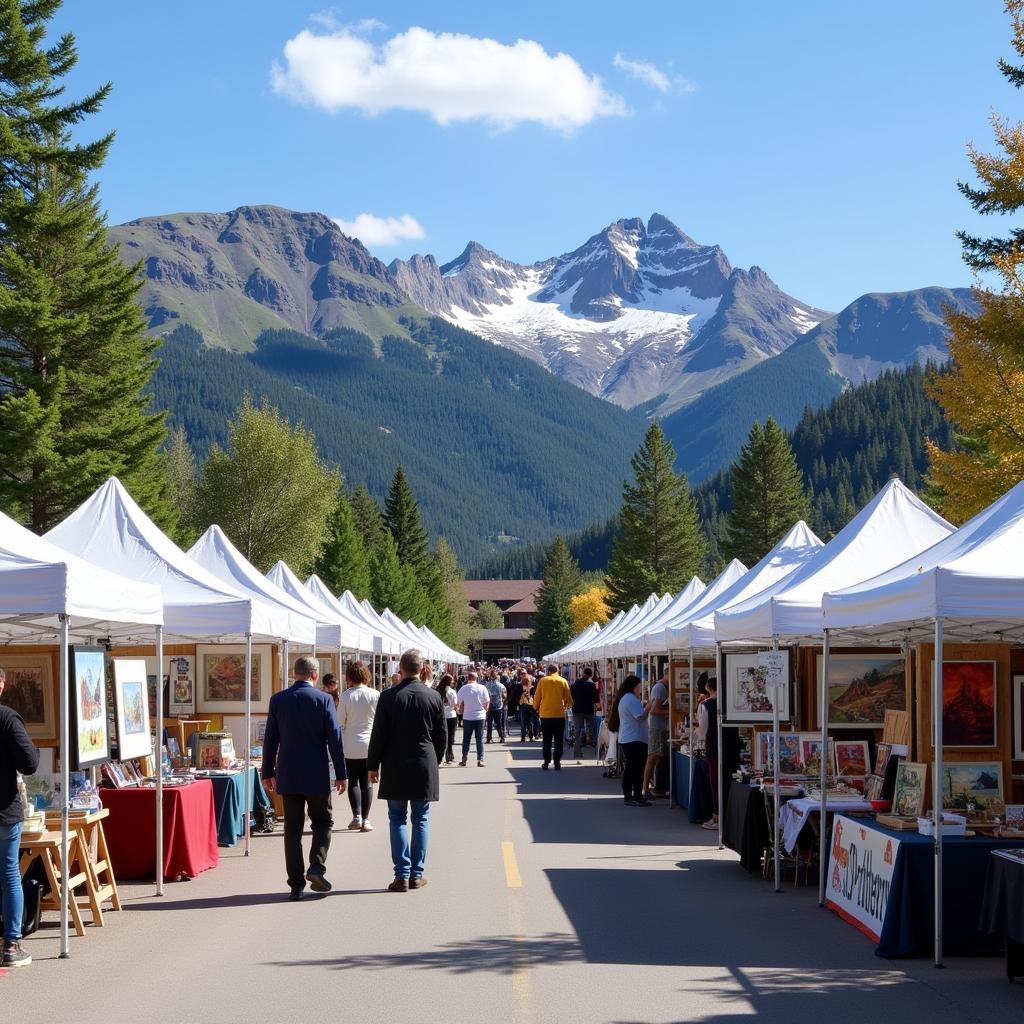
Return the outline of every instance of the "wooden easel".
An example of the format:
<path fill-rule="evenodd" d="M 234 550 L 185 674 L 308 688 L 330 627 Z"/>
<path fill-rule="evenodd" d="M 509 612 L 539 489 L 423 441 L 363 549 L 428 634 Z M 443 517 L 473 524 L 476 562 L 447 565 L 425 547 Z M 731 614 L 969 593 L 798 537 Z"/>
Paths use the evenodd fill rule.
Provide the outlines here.
<path fill-rule="evenodd" d="M 41 900 L 41 910 L 61 911 L 61 879 L 63 872 L 61 849 L 62 835 L 58 832 L 46 832 L 37 839 L 22 840 L 21 845 L 22 853 L 19 867 L 22 877 L 37 857 L 42 861 L 51 891 Z M 74 890 L 87 882 L 88 876 L 85 870 L 68 874 L 69 898 L 69 911 L 78 936 L 84 936 L 85 931 L 78 900 L 74 896 Z M 70 865 L 82 866 L 82 854 L 80 848 L 80 834 L 76 831 L 70 831 L 68 838 L 68 856 Z"/>
<path fill-rule="evenodd" d="M 89 908 L 92 914 L 92 923 L 99 928 L 104 926 L 102 905 L 110 900 L 112 910 L 121 911 L 121 905 L 108 851 L 102 821 L 110 815 L 109 809 L 104 808 L 83 814 L 70 813 L 69 818 L 69 829 L 75 831 L 79 838 L 79 850 L 82 861 L 80 866 L 87 876 L 84 886 L 85 895 L 78 898 L 79 906 Z M 59 828 L 60 822 L 59 815 L 48 814 L 47 827 Z M 71 867 L 76 866 L 73 860 Z"/>

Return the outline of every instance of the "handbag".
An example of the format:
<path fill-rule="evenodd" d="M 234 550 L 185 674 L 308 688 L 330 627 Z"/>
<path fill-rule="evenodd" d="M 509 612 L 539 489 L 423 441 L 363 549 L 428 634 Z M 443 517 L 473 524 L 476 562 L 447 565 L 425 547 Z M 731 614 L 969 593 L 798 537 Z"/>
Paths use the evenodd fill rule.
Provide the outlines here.
<path fill-rule="evenodd" d="M 22 919 L 22 936 L 28 936 L 38 929 L 41 917 L 41 904 L 43 893 L 43 884 L 37 879 L 27 875 L 22 881 L 24 904 Z M 2 914 L 0 915 L 0 930 L 3 926 Z"/>

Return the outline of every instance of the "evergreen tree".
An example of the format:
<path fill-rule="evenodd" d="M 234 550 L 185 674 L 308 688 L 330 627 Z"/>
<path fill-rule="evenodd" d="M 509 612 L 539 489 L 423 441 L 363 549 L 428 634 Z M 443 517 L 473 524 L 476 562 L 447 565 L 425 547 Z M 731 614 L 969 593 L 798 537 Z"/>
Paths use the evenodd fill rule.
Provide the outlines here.
<path fill-rule="evenodd" d="M 785 434 L 770 416 L 762 427 L 758 422 L 753 425 L 748 438 L 731 470 L 732 508 L 727 521 L 723 553 L 726 559 L 737 558 L 750 567 L 759 561 L 788 531 L 799 519 L 809 519 L 810 506 L 793 450 Z"/>
<path fill-rule="evenodd" d="M 456 650 L 466 650 L 470 634 L 470 617 L 469 606 L 465 591 L 465 578 L 455 553 L 444 537 L 440 537 L 435 550 L 435 559 L 445 590 L 449 612 L 450 627 L 448 636 L 437 635 Z"/>
<path fill-rule="evenodd" d="M 370 556 L 370 576 L 371 602 L 379 613 L 388 608 L 403 621 L 410 620 L 418 625 L 424 622 L 426 601 L 422 588 L 414 574 L 399 562 L 397 546 L 389 531 L 385 531 L 380 542 Z"/>
<path fill-rule="evenodd" d="M 351 503 L 343 489 L 339 494 L 335 511 L 329 523 L 327 541 L 316 562 L 313 570 L 336 596 L 347 589 L 359 600 L 371 598 L 369 562 L 360 533 L 357 528 Z"/>
<path fill-rule="evenodd" d="M 572 556 L 564 538 L 558 536 L 552 546 L 544 567 L 543 582 L 537 596 L 537 610 L 531 646 L 535 657 L 539 659 L 565 645 L 574 635 L 573 624 L 569 609 L 570 600 L 580 590 L 582 579 L 578 565 Z"/>
<path fill-rule="evenodd" d="M 646 599 L 653 592 L 677 592 L 701 568 L 707 546 L 694 499 L 685 476 L 674 472 L 675 451 L 656 421 L 648 430 L 643 444 L 631 460 L 636 482 L 623 484 L 623 501 L 619 519 L 620 533 L 614 544 L 608 576 L 609 602 L 613 610 L 627 608 Z"/>
<path fill-rule="evenodd" d="M 311 567 L 323 546 L 340 483 L 340 475 L 320 460 L 312 434 L 302 425 L 291 426 L 274 408 L 265 403 L 256 408 L 247 396 L 229 427 L 229 445 L 226 451 L 215 445 L 202 468 L 196 490 L 196 520 L 200 531 L 217 522 L 245 557 L 264 573 L 281 558 L 302 575 Z"/>
<path fill-rule="evenodd" d="M 400 563 L 418 570 L 425 569 L 429 561 L 429 539 L 421 521 L 420 510 L 403 469 L 400 465 L 394 475 L 384 509 L 384 522 L 396 542 Z"/>
<path fill-rule="evenodd" d="M 364 484 L 359 482 L 352 494 L 351 501 L 356 527 L 361 537 L 365 552 L 372 552 L 380 542 L 386 529 L 380 508 L 376 500 L 372 497 Z"/>
<path fill-rule="evenodd" d="M 164 456 L 168 498 L 179 510 L 178 523 L 172 535 L 178 545 L 184 549 L 190 548 L 198 537 L 196 526 L 196 496 L 197 470 L 195 457 L 182 428 L 172 431 Z"/>
<path fill-rule="evenodd" d="M 161 446 L 165 437 L 164 415 L 150 412 L 146 387 L 155 368 L 156 341 L 146 338 L 145 321 L 135 298 L 141 285 L 137 267 L 127 267 L 107 241 L 105 223 L 91 175 L 102 168 L 114 135 L 81 144 L 71 137 L 85 119 L 98 112 L 110 91 L 109 83 L 80 100 L 63 101 L 64 79 L 78 62 L 74 37 L 66 34 L 49 46 L 46 25 L 61 5 L 59 0 L 0 0 L 0 381 L 0 503 L 41 533 L 62 519 L 113 473 L 117 475 L 149 514 L 166 530 L 175 527 L 176 509 L 166 501 Z"/>

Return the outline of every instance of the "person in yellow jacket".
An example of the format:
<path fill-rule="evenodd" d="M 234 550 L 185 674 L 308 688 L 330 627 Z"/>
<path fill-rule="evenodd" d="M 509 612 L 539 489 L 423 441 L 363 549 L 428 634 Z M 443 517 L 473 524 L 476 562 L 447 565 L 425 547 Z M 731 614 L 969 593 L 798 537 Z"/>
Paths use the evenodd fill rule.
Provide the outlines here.
<path fill-rule="evenodd" d="M 547 674 L 538 681 L 534 693 L 534 704 L 535 712 L 540 718 L 542 741 L 543 770 L 547 770 L 553 758 L 555 770 L 560 770 L 563 750 L 566 719 L 565 713 L 572 705 L 572 698 L 567 680 L 558 674 L 558 665 L 551 664 L 546 667 Z"/>

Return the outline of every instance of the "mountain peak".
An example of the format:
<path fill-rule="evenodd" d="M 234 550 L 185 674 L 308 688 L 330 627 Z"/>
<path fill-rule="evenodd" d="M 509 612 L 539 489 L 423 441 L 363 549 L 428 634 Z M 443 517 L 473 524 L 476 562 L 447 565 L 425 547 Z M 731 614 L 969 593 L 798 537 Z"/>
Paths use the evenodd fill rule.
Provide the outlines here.
<path fill-rule="evenodd" d="M 649 218 L 646 230 L 649 240 L 653 240 L 659 236 L 666 236 L 684 244 L 690 248 L 699 248 L 698 243 L 684 232 L 666 216 L 655 212 Z"/>

